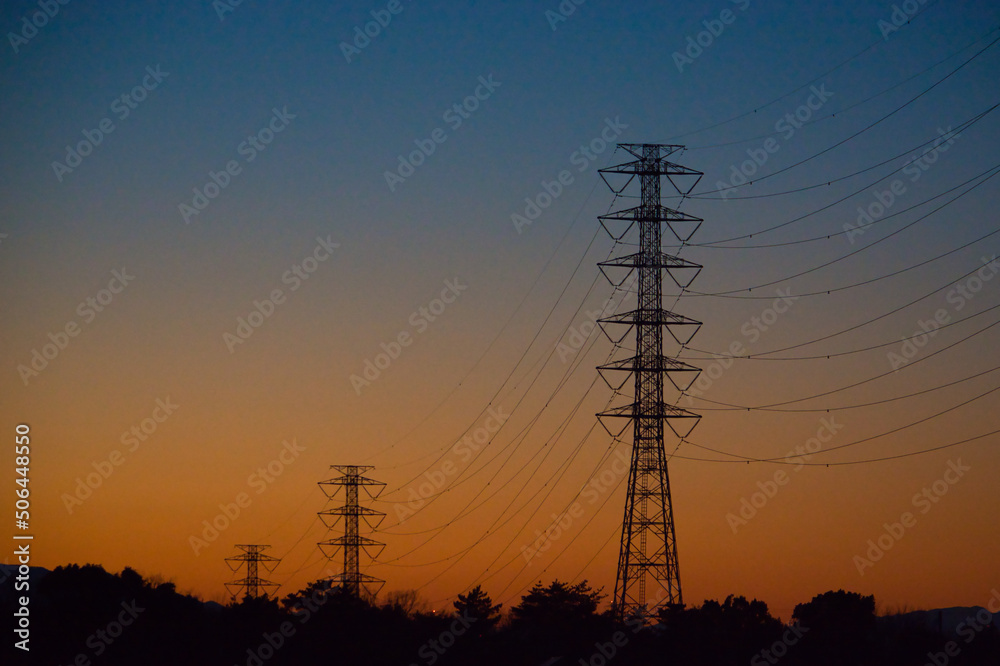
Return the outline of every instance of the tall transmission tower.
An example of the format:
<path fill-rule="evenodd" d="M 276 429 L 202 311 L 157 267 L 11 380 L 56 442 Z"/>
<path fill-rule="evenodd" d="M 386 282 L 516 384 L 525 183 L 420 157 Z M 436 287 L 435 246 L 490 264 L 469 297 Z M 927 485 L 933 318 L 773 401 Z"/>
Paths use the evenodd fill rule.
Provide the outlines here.
<path fill-rule="evenodd" d="M 616 395 L 632 377 L 635 391 L 631 403 L 614 407 L 596 416 L 616 440 L 632 424 L 633 444 L 614 597 L 614 611 L 620 620 L 646 607 L 653 612 L 660 607 L 683 604 L 671 497 L 664 443 L 664 421 L 681 441 L 689 434 L 701 417 L 664 401 L 664 375 L 678 391 L 687 391 L 701 370 L 664 354 L 664 328 L 681 348 L 689 342 L 702 324 L 664 308 L 663 273 L 667 273 L 680 290 L 688 287 L 703 267 L 662 251 L 661 237 L 665 225 L 683 247 L 704 220 L 661 205 L 661 177 L 666 177 L 678 194 L 687 195 L 704 174 L 673 163 L 666 159 L 683 146 L 654 144 L 618 144 L 637 159 L 601 170 L 600 175 L 617 196 L 637 177 L 641 187 L 639 206 L 598 217 L 603 227 L 618 242 L 634 227 L 638 226 L 639 252 L 599 263 L 600 270 L 616 288 L 637 270 L 637 309 L 601 319 L 600 326 L 617 348 L 631 330 L 635 329 L 635 355 L 601 366 L 597 369 Z M 624 419 L 621 429 L 608 428 L 613 419 Z M 607 178 L 612 173 L 611 178 L 625 182 L 617 190 Z"/>
<path fill-rule="evenodd" d="M 243 596 L 252 598 L 269 597 L 268 590 L 273 594 L 280 585 L 259 577 L 259 569 L 261 565 L 269 572 L 273 571 L 281 559 L 264 554 L 264 550 L 269 549 L 270 545 L 244 544 L 237 544 L 236 548 L 242 550 L 243 554 L 237 556 L 226 558 L 227 565 L 235 572 L 246 565 L 246 574 L 244 578 L 235 580 L 224 584 L 234 600 L 241 597 L 240 591 L 244 592 Z"/>
<path fill-rule="evenodd" d="M 334 560 L 339 550 L 343 555 L 343 572 L 328 578 L 333 583 L 339 583 L 346 591 L 355 596 L 360 596 L 363 589 L 367 596 L 374 597 L 381 588 L 385 581 L 360 572 L 359 556 L 362 549 L 373 560 L 384 548 L 384 544 L 359 534 L 361 518 L 373 530 L 384 520 L 385 513 L 359 506 L 359 489 L 363 487 L 371 499 L 377 498 L 386 484 L 364 477 L 364 473 L 375 468 L 371 466 L 335 465 L 330 467 L 338 472 L 340 476 L 319 482 L 320 486 L 329 499 L 335 499 L 342 487 L 345 492 L 345 504 L 339 507 L 318 512 L 324 523 L 331 531 L 344 519 L 344 536 L 326 540 L 317 544 L 329 560 Z M 377 487 L 376 492 L 371 489 Z"/>

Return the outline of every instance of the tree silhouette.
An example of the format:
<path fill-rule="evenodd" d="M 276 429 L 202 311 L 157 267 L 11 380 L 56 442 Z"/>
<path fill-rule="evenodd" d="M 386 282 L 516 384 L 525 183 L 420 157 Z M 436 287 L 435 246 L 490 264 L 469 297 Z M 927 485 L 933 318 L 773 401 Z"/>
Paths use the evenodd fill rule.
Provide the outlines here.
<path fill-rule="evenodd" d="M 767 604 L 756 599 L 748 600 L 743 596 L 730 595 L 721 603 L 715 600 L 705 600 L 701 606 L 688 609 L 669 607 L 661 609 L 658 615 L 662 623 L 663 641 L 670 653 L 683 656 L 685 662 L 695 664 L 709 664 L 716 666 L 747 663 L 763 648 L 769 645 L 780 636 L 784 627 L 780 621 L 770 615 Z"/>
<path fill-rule="evenodd" d="M 281 601 L 282 607 L 288 612 L 298 616 L 309 615 L 311 608 L 324 606 L 331 599 L 346 594 L 339 586 L 335 586 L 327 579 L 320 579 L 307 584 L 305 588 L 285 596 Z"/>
<path fill-rule="evenodd" d="M 793 617 L 805 631 L 800 634 L 774 619 L 763 602 L 733 595 L 692 608 L 675 607 L 659 614 L 663 624 L 654 630 L 638 622 L 615 623 L 609 614 L 597 611 L 605 595 L 584 583 L 536 583 L 511 610 L 509 623 L 499 622 L 501 608 L 478 585 L 457 597 L 454 614 L 419 612 L 421 600 L 410 591 L 388 596 L 388 603 L 375 605 L 321 579 L 280 600 L 252 599 L 224 606 L 177 592 L 173 583 L 156 577 L 145 579 L 130 568 L 114 575 L 95 565 L 68 565 L 40 575 L 31 588 L 32 664 L 183 666 L 289 666 L 324 661 L 371 666 L 416 664 L 440 666 L 483 666 L 548 663 L 623 666 L 670 663 L 691 666 L 912 666 L 928 662 L 953 666 L 996 666 L 1000 661 L 1000 634 L 988 623 L 969 641 L 941 634 L 920 616 L 875 617 L 875 598 L 841 590 L 823 593 L 795 607 Z M 24 656 L 8 640 L 0 649 L 0 664 L 21 664 Z M 11 618 L 16 601 L 0 593 L 0 611 Z"/>
<path fill-rule="evenodd" d="M 421 598 L 416 590 L 410 590 L 390 591 L 384 596 L 386 597 L 382 607 L 393 610 L 405 616 L 415 616 L 419 614 L 427 614 L 429 607 L 427 601 Z"/>
<path fill-rule="evenodd" d="M 556 579 L 548 587 L 544 587 L 540 582 L 535 584 L 527 595 L 522 597 L 520 604 L 511 609 L 515 620 L 548 623 L 569 622 L 586 619 L 596 613 L 599 603 L 604 596 L 600 590 L 592 590 L 586 580 L 575 585 L 569 585 Z"/>
<path fill-rule="evenodd" d="M 499 621 L 499 611 L 502 604 L 493 605 L 490 596 L 482 590 L 478 585 L 465 594 L 459 594 L 453 605 L 459 615 L 476 619 L 476 633 L 482 635 L 493 629 Z"/>
<path fill-rule="evenodd" d="M 819 665 L 848 663 L 855 664 L 877 663 L 872 654 L 875 642 L 876 620 L 874 595 L 864 596 L 857 593 L 841 590 L 816 595 L 810 602 L 795 606 L 792 617 L 808 630 L 802 644 L 802 650 L 812 662 Z"/>
<path fill-rule="evenodd" d="M 601 590 L 593 590 L 586 580 L 575 585 L 569 585 L 556 579 L 547 587 L 543 587 L 540 581 L 534 585 L 528 593 L 521 598 L 521 603 L 511 609 L 516 619 L 539 621 L 562 619 L 577 619 L 586 617 L 597 612 L 597 606 L 606 595 L 601 594 Z"/>
<path fill-rule="evenodd" d="M 731 631 L 741 633 L 750 633 L 762 630 L 778 630 L 781 626 L 781 622 L 771 616 L 766 603 L 755 599 L 749 601 L 743 596 L 737 596 L 729 595 L 719 607 L 724 621 L 724 626 Z"/>
<path fill-rule="evenodd" d="M 573 586 L 555 579 L 547 588 L 540 582 L 535 584 L 516 606 L 512 607 L 510 629 L 516 639 L 523 641 L 522 655 L 526 650 L 531 659 L 587 653 L 592 650 L 595 637 L 610 636 L 613 630 L 613 623 L 609 614 L 598 616 L 597 609 L 604 596 L 600 590 L 593 590 L 586 580 Z"/>

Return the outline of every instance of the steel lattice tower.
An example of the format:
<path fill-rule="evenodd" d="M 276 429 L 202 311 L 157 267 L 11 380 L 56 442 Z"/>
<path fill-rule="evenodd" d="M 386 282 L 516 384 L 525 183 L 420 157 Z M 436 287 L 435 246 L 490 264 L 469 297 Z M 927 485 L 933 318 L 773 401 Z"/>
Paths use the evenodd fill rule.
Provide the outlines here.
<path fill-rule="evenodd" d="M 320 517 L 331 531 L 343 517 L 345 523 L 344 536 L 327 540 L 317 544 L 329 560 L 333 560 L 338 550 L 343 549 L 343 572 L 328 578 L 333 583 L 338 583 L 353 596 L 360 596 L 362 589 L 370 596 L 375 596 L 385 581 L 360 572 L 359 554 L 362 549 L 373 559 L 383 550 L 385 544 L 360 535 L 360 519 L 363 518 L 370 528 L 376 529 L 386 514 L 359 505 L 359 488 L 364 487 L 370 498 L 375 499 L 386 485 L 361 475 L 375 468 L 371 466 L 335 465 L 330 467 L 342 475 L 318 483 L 328 498 L 333 499 L 338 493 L 341 487 L 345 489 L 345 505 L 336 508 L 319 512 Z M 371 487 L 377 487 L 378 491 L 372 492 Z"/>
<path fill-rule="evenodd" d="M 681 440 L 689 434 L 701 416 L 664 402 L 664 375 L 680 392 L 689 388 L 701 370 L 663 354 L 664 328 L 680 347 L 687 344 L 702 324 L 663 308 L 663 272 L 667 273 L 680 290 L 688 287 L 702 266 L 662 252 L 662 229 L 665 225 L 683 246 L 703 220 L 661 205 L 661 177 L 665 176 L 679 195 L 689 194 L 703 174 L 671 162 L 667 158 L 683 146 L 652 144 L 618 144 L 636 160 L 600 170 L 601 176 L 617 195 L 638 176 L 641 189 L 640 206 L 598 217 L 602 225 L 617 242 L 638 225 L 639 252 L 598 264 L 611 283 L 618 287 L 636 270 L 638 287 L 636 309 L 600 320 L 602 329 L 617 347 L 633 328 L 635 332 L 635 355 L 597 368 L 616 394 L 632 377 L 634 381 L 633 402 L 598 413 L 598 418 L 613 437 L 619 438 L 632 422 L 633 445 L 614 598 L 615 616 L 625 618 L 645 607 L 654 612 L 658 607 L 683 604 L 671 497 L 664 443 L 664 421 Z M 613 188 L 604 174 L 623 174 L 629 177 L 620 189 Z M 606 418 L 628 419 L 616 432 L 607 427 Z"/>
<path fill-rule="evenodd" d="M 273 588 L 272 593 L 277 591 L 279 585 L 259 577 L 259 567 L 262 563 L 265 569 L 271 573 L 281 560 L 263 553 L 270 545 L 239 544 L 235 547 L 243 551 L 242 555 L 226 558 L 227 565 L 235 572 L 245 564 L 247 568 L 246 577 L 225 583 L 227 590 L 231 593 L 233 600 L 237 599 L 241 590 L 245 590 L 245 597 L 256 598 L 263 596 L 267 599 L 269 589 Z"/>

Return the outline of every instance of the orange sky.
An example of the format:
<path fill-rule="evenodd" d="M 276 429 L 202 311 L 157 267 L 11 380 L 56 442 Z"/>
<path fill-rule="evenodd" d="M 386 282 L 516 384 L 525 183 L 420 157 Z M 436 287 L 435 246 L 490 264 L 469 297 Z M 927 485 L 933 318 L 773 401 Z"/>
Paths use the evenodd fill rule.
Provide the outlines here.
<path fill-rule="evenodd" d="M 610 394 L 598 383 L 563 430 L 561 426 L 595 376 L 593 368 L 610 347 L 600 337 L 579 366 L 554 361 L 531 390 L 525 366 L 515 373 L 516 386 L 495 400 L 495 411 L 478 418 L 511 355 L 492 351 L 456 393 L 447 396 L 475 360 L 478 350 L 463 346 L 462 328 L 472 302 L 459 299 L 429 336 L 418 340 L 360 397 L 344 379 L 360 365 L 355 355 L 337 351 L 335 372 L 308 359 L 325 348 L 319 334 L 296 340 L 295 352 L 285 347 L 309 304 L 292 305 L 285 321 L 266 331 L 207 375 L 196 346 L 185 356 L 142 354 L 182 343 L 183 332 L 173 331 L 122 347 L 109 337 L 75 340 L 27 390 L 9 391 L 4 414 L 32 425 L 35 564 L 50 567 L 71 562 L 96 562 L 114 571 L 130 565 L 147 575 L 160 575 L 204 598 L 222 600 L 234 543 L 268 543 L 283 562 L 271 577 L 290 593 L 321 574 L 325 565 L 314 543 L 328 537 L 314 515 L 328 506 L 316 482 L 330 477 L 329 464 L 373 464 L 370 476 L 388 484 L 380 499 L 368 505 L 389 514 L 374 537 L 387 544 L 379 562 L 364 570 L 388 581 L 386 589 L 416 588 L 437 606 L 477 582 L 508 606 L 536 580 L 585 578 L 612 591 L 624 491 L 617 454 L 628 456 L 626 443 L 610 451 L 611 440 L 599 426 L 581 443 Z M 903 460 L 844 467 L 711 463 L 675 459 L 670 466 L 683 586 L 689 604 L 734 593 L 763 599 L 786 620 L 795 604 L 826 590 L 842 588 L 875 595 L 884 608 L 979 604 L 996 584 L 1000 539 L 991 528 L 996 448 L 987 440 Z M 782 457 L 819 433 L 831 448 L 890 430 L 990 389 L 990 374 L 949 389 L 894 403 L 827 414 L 708 411 L 690 439 L 695 444 L 755 457 Z M 878 457 L 945 443 L 989 431 L 997 400 L 990 396 L 922 425 L 826 456 L 819 449 L 810 463 Z M 849 374 L 834 360 L 809 361 L 807 374 L 775 362 L 766 402 L 815 393 L 888 369 L 878 351 Z M 703 392 L 724 402 L 756 399 L 754 361 L 740 361 Z M 853 404 L 911 392 L 913 367 L 872 388 L 862 386 L 843 398 L 812 401 L 817 405 Z M 916 521 L 880 560 L 860 573 L 854 556 L 867 557 L 868 546 L 907 510 Z M 920 387 L 943 383 L 976 366 L 971 348 L 960 368 L 929 359 Z M 807 327 L 797 330 L 798 304 L 760 345 L 769 348 L 810 335 Z M 204 528 L 243 493 L 245 506 L 216 539 L 192 545 Z M 913 497 L 943 478 L 957 481 L 933 504 Z M 107 476 L 81 504 L 68 499 L 87 476 L 93 486 L 102 470 Z M 543 411 L 541 400 L 570 367 L 574 378 Z M 470 435 L 493 440 L 479 451 L 455 443 L 471 423 Z M 547 544 L 537 536 L 573 504 L 561 530 Z M 121 304 L 122 327 L 142 315 L 141 303 Z M 735 521 L 744 500 L 761 506 L 745 523 Z M 678 456 L 721 458 L 716 454 L 684 444 Z M 146 440 L 130 439 L 128 429 L 145 424 Z M 948 472 L 950 460 L 970 468 L 959 477 Z M 526 366 L 555 349 L 553 345 L 528 355 Z M 510 416 L 497 431 L 497 415 Z"/>

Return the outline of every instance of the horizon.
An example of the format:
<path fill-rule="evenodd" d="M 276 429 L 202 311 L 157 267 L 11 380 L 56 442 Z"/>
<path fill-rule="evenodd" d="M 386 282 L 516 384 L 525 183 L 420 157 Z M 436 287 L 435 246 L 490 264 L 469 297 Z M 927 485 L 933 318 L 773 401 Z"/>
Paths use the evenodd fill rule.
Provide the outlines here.
<path fill-rule="evenodd" d="M 903 607 L 887 607 L 875 598 L 875 613 L 877 617 L 895 617 L 912 613 L 957 610 L 988 609 L 993 600 L 1000 601 L 1000 590 L 994 588 L 986 604 L 967 606 L 948 606 L 936 608 Z M 143 579 L 153 585 L 168 584 L 174 586 L 177 593 L 195 599 L 203 604 L 214 604 L 226 607 L 241 604 L 245 598 L 229 595 L 221 595 L 217 598 L 204 598 L 193 591 L 185 591 L 176 587 L 176 583 L 168 577 L 158 574 L 147 576 L 140 573 Z M 466 590 L 456 593 L 442 608 L 431 607 L 427 599 L 418 596 L 413 600 L 416 613 L 435 614 L 451 614 L 455 612 L 453 602 L 471 590 Z M 413 590 L 389 590 L 379 592 L 375 597 L 361 596 L 368 604 L 376 605 L 392 603 L 397 593 L 407 593 Z M 703 600 L 697 603 L 685 603 L 691 609 L 702 607 L 706 602 L 724 602 L 727 597 L 742 597 L 749 601 L 767 602 L 733 592 L 721 598 Z M 280 602 L 288 596 L 296 596 L 301 590 L 263 594 L 261 598 Z M 604 612 L 611 611 L 610 594 L 600 589 L 594 589 L 603 596 L 597 610 Z M 0 579 L 1 584 L 17 572 L 17 564 L 0 563 L 0 569 L 11 568 L 9 574 Z M 833 592 L 854 593 L 853 590 L 826 590 L 800 602 L 804 605 L 822 594 Z M 548 586 L 556 582 L 573 585 L 590 581 L 561 581 L 555 579 L 536 583 Z M 100 564 L 67 563 L 55 567 L 60 568 L 95 566 L 105 568 Z M 510 616 L 511 606 L 501 605 L 499 615 L 504 618 Z M 787 625 L 793 624 L 795 620 L 770 613 L 774 618 Z M 126 570 L 137 571 L 132 567 L 126 566 L 120 571 L 105 571 L 109 574 L 119 576 Z M 50 569 L 32 566 L 32 572 L 52 573 Z M 310 582 L 306 585 L 326 580 L 321 578 Z M 488 595 L 489 590 L 482 590 Z"/>

